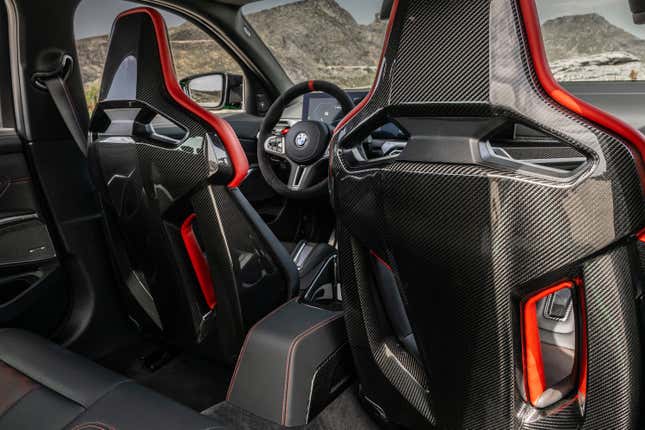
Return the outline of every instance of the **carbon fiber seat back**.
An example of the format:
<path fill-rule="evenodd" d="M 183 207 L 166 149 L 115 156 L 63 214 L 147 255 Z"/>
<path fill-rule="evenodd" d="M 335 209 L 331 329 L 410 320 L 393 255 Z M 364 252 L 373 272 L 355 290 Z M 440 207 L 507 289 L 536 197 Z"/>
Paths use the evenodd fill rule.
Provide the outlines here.
<path fill-rule="evenodd" d="M 347 327 L 365 404 L 388 422 L 410 428 L 477 429 L 632 429 L 638 425 L 642 383 L 642 367 L 636 289 L 643 276 L 638 260 L 637 232 L 645 226 L 643 140 L 622 124 L 574 100 L 565 108 L 567 95 L 545 85 L 543 51 L 534 38 L 537 21 L 532 0 L 403 0 L 395 2 L 379 72 L 368 98 L 338 126 L 332 142 L 332 195 L 339 222 L 340 270 Z M 579 283 L 581 326 L 578 388 L 553 405 L 537 409 L 527 399 L 522 350 L 521 304 L 528 296 L 566 278 Z M 570 169 L 548 169 L 498 156 L 492 142 L 504 130 L 530 129 L 581 155 L 583 162 Z M 417 359 L 395 336 L 374 280 L 374 255 L 392 270 L 421 355 Z M 392 120 L 408 133 L 407 146 L 400 155 L 367 160 L 356 155 L 371 131 Z"/>
<path fill-rule="evenodd" d="M 248 172 L 248 161 L 231 126 L 190 99 L 179 87 L 174 71 L 165 23 L 158 11 L 148 8 L 139 8 L 123 12 L 114 23 L 97 107 L 92 117 L 89 153 L 94 178 L 111 221 L 109 231 L 113 246 L 112 253 L 131 297 L 139 308 L 143 308 L 170 342 L 184 346 L 201 347 L 203 352 L 233 364 L 249 327 L 263 316 L 289 298 L 297 285 L 297 272 L 287 253 L 237 188 Z"/>

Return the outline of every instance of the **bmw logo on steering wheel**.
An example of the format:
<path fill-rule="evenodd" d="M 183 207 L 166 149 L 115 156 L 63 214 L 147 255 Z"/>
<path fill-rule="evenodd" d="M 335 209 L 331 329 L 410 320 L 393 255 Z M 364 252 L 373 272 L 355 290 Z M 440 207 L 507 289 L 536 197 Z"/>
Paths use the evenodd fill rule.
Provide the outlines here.
<path fill-rule="evenodd" d="M 306 133 L 302 132 L 298 134 L 297 134 L 295 138 L 295 145 L 300 148 L 304 147 L 308 142 L 309 141 L 309 137 Z"/>

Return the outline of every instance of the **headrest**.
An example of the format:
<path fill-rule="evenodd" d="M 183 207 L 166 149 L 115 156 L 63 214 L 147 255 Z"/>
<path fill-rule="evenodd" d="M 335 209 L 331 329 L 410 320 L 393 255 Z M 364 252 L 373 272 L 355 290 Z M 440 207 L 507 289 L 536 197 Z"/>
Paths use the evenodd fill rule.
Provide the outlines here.
<path fill-rule="evenodd" d="M 335 140 L 342 143 L 346 137 L 362 128 L 368 128 L 386 115 L 474 115 L 487 116 L 498 115 L 503 110 L 506 115 L 524 117 L 547 129 L 566 129 L 572 132 L 572 140 L 580 140 L 580 123 L 572 124 L 571 115 L 596 125 L 598 130 L 608 130 L 645 158 L 645 137 L 626 123 L 577 98 L 559 85 L 552 76 L 547 62 L 534 0 L 438 0 L 430 2 L 423 0 L 393 0 L 389 25 L 376 78 L 369 94 L 336 128 Z M 591 142 L 579 142 L 585 146 Z"/>
<path fill-rule="evenodd" d="M 233 167 L 234 175 L 228 187 L 234 187 L 240 184 L 248 173 L 248 161 L 236 135 L 231 126 L 225 121 L 204 109 L 186 95 L 179 86 L 175 72 L 165 23 L 160 13 L 152 8 L 142 7 L 126 11 L 118 15 L 113 25 L 100 91 L 99 103 L 112 103 L 120 101 L 132 101 L 143 102 L 165 116 L 183 126 L 194 135 L 199 134 L 215 133 L 222 142 Z"/>

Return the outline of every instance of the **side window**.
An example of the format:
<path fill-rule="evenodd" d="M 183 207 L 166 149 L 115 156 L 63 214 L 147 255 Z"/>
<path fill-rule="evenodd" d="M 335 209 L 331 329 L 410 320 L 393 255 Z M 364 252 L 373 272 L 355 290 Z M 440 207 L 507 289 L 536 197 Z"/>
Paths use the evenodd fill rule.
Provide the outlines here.
<path fill-rule="evenodd" d="M 612 0 L 578 1 L 558 0 L 535 0 L 539 12 L 545 48 L 552 72 L 556 80 L 565 82 L 578 81 L 634 81 L 645 80 L 645 70 L 642 63 L 645 58 L 645 26 L 634 25 L 627 1 Z"/>
<path fill-rule="evenodd" d="M 177 78 L 184 89 L 194 99 L 205 107 L 214 110 L 238 110 L 242 108 L 242 94 L 243 72 L 236 60 L 229 54 L 209 35 L 192 23 L 185 20 L 178 16 L 164 11 L 160 11 L 164 17 L 168 30 Z M 92 112 L 98 99 L 102 72 L 107 52 L 109 34 L 114 20 L 119 13 L 137 6 L 137 4 L 124 1 L 82 0 L 77 9 L 75 17 L 76 44 L 88 109 Z M 230 89 L 224 94 L 224 83 Z"/>

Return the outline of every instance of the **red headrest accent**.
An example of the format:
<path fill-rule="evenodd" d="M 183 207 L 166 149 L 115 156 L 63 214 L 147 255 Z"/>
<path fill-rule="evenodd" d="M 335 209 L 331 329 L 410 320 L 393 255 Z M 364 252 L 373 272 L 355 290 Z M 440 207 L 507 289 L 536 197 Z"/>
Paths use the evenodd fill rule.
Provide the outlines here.
<path fill-rule="evenodd" d="M 637 165 L 643 186 L 645 189 L 645 136 L 640 132 L 621 120 L 606 112 L 601 110 L 578 98 L 563 88 L 553 77 L 547 60 L 541 35 L 540 26 L 534 0 L 519 0 L 531 56 L 539 83 L 554 102 L 613 133 L 627 142 L 636 153 Z M 390 38 L 391 28 L 397 12 L 398 0 L 394 0 L 391 12 L 380 61 L 377 70 L 377 75 L 367 96 L 347 115 L 341 121 L 336 128 L 336 131 L 340 130 L 350 119 L 363 109 L 372 96 L 381 71 L 381 63 Z"/>
<path fill-rule="evenodd" d="M 124 17 L 135 14 L 145 14 L 149 16 L 153 24 L 158 47 L 164 83 L 167 91 L 171 98 L 182 107 L 210 125 L 223 143 L 234 169 L 234 175 L 228 186 L 232 188 L 237 187 L 245 178 L 248 172 L 249 166 L 247 158 L 239 141 L 234 131 L 228 122 L 214 115 L 200 106 L 184 93 L 180 87 L 175 73 L 164 20 L 160 13 L 153 8 L 141 7 L 125 11 L 117 16 L 116 21 Z"/>

